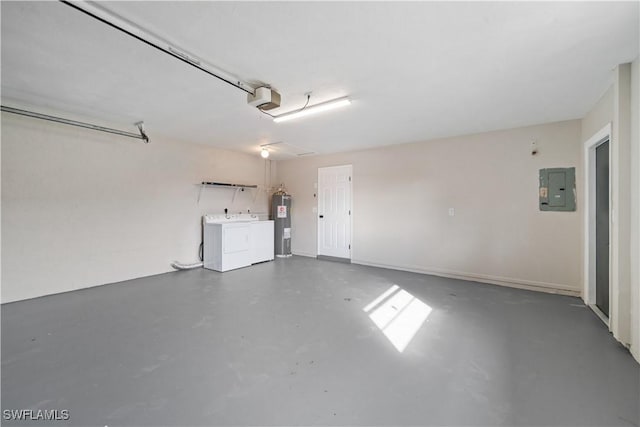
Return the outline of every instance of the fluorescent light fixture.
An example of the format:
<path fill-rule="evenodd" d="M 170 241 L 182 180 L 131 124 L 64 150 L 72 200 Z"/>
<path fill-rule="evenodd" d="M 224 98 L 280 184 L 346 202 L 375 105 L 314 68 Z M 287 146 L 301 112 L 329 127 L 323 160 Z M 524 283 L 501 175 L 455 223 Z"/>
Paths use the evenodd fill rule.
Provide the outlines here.
<path fill-rule="evenodd" d="M 274 117 L 274 122 L 278 123 L 309 115 L 326 111 L 345 106 L 352 104 L 348 97 L 344 97 L 306 107 L 304 109 L 282 114 Z"/>
<path fill-rule="evenodd" d="M 261 153 L 261 157 L 265 159 L 267 159 L 268 158 L 270 153 L 269 152 L 267 148 L 262 148 Z"/>

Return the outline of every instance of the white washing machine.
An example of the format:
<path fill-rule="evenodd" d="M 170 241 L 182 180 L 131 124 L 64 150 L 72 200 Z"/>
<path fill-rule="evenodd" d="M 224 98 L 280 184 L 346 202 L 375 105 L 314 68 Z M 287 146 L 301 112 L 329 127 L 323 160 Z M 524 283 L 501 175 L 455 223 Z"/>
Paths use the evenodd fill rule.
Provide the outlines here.
<path fill-rule="evenodd" d="M 248 214 L 227 215 L 222 214 L 218 215 L 204 215 L 203 220 L 204 231 L 203 250 L 203 258 L 204 268 L 222 272 L 252 265 L 258 262 L 273 260 L 274 254 L 273 233 L 273 221 L 261 221 L 255 216 Z"/>

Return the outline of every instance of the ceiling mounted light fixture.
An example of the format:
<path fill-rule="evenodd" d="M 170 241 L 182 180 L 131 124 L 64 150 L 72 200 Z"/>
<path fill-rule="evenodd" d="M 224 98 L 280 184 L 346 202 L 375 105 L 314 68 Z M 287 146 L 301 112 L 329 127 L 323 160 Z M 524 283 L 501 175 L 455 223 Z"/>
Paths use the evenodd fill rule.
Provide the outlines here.
<path fill-rule="evenodd" d="M 278 123 L 290 120 L 297 118 L 322 112 L 349 105 L 351 104 L 351 100 L 347 97 L 340 98 L 313 105 L 302 109 L 274 116 L 274 122 Z"/>
<path fill-rule="evenodd" d="M 269 152 L 267 148 L 262 148 L 261 153 L 260 153 L 262 158 L 266 159 L 268 158 L 270 153 Z"/>

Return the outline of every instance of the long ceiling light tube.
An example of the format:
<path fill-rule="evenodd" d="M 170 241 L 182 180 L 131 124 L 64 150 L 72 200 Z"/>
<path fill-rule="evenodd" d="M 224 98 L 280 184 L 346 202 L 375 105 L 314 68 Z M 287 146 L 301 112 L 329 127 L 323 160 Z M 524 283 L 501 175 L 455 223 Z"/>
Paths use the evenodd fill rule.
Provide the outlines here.
<path fill-rule="evenodd" d="M 274 116 L 274 122 L 278 123 L 314 114 L 346 106 L 351 104 L 351 100 L 347 97 L 343 97 L 310 106 L 303 109 Z"/>
<path fill-rule="evenodd" d="M 82 0 L 78 1 L 59 0 L 59 1 L 100 21 L 138 40 L 198 69 L 243 91 L 250 94 L 255 94 L 255 88 L 251 85 L 235 76 L 229 73 L 204 63 L 197 59 L 192 55 L 185 53 L 183 49 L 173 46 L 168 42 L 133 23 L 91 2 Z"/>
<path fill-rule="evenodd" d="M 1 111 L 24 116 L 70 125 L 94 130 L 143 140 L 145 143 L 149 143 L 149 139 L 144 130 L 143 122 L 139 122 L 135 124 L 137 126 L 140 133 L 138 134 L 120 130 L 77 121 L 30 111 L 6 106 L 0 106 Z"/>

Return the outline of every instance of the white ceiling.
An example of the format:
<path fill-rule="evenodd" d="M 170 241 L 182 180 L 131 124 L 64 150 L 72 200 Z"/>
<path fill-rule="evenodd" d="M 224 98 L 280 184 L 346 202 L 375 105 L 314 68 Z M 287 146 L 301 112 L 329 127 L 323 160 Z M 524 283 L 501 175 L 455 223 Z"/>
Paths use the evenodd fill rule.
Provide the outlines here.
<path fill-rule="evenodd" d="M 282 107 L 273 114 L 301 107 L 306 92 L 313 91 L 312 104 L 348 94 L 354 104 L 339 111 L 278 124 L 245 103 L 247 94 L 58 2 L 2 2 L 2 105 L 42 107 L 128 127 L 142 119 L 151 138 L 158 136 L 256 153 L 260 144 L 282 141 L 303 151 L 325 153 L 423 140 L 583 117 L 611 83 L 612 68 L 639 56 L 639 3 L 527 2 L 468 3 L 456 2 L 106 2 L 101 5 L 207 61 L 247 81 L 268 83 L 282 94 Z"/>

